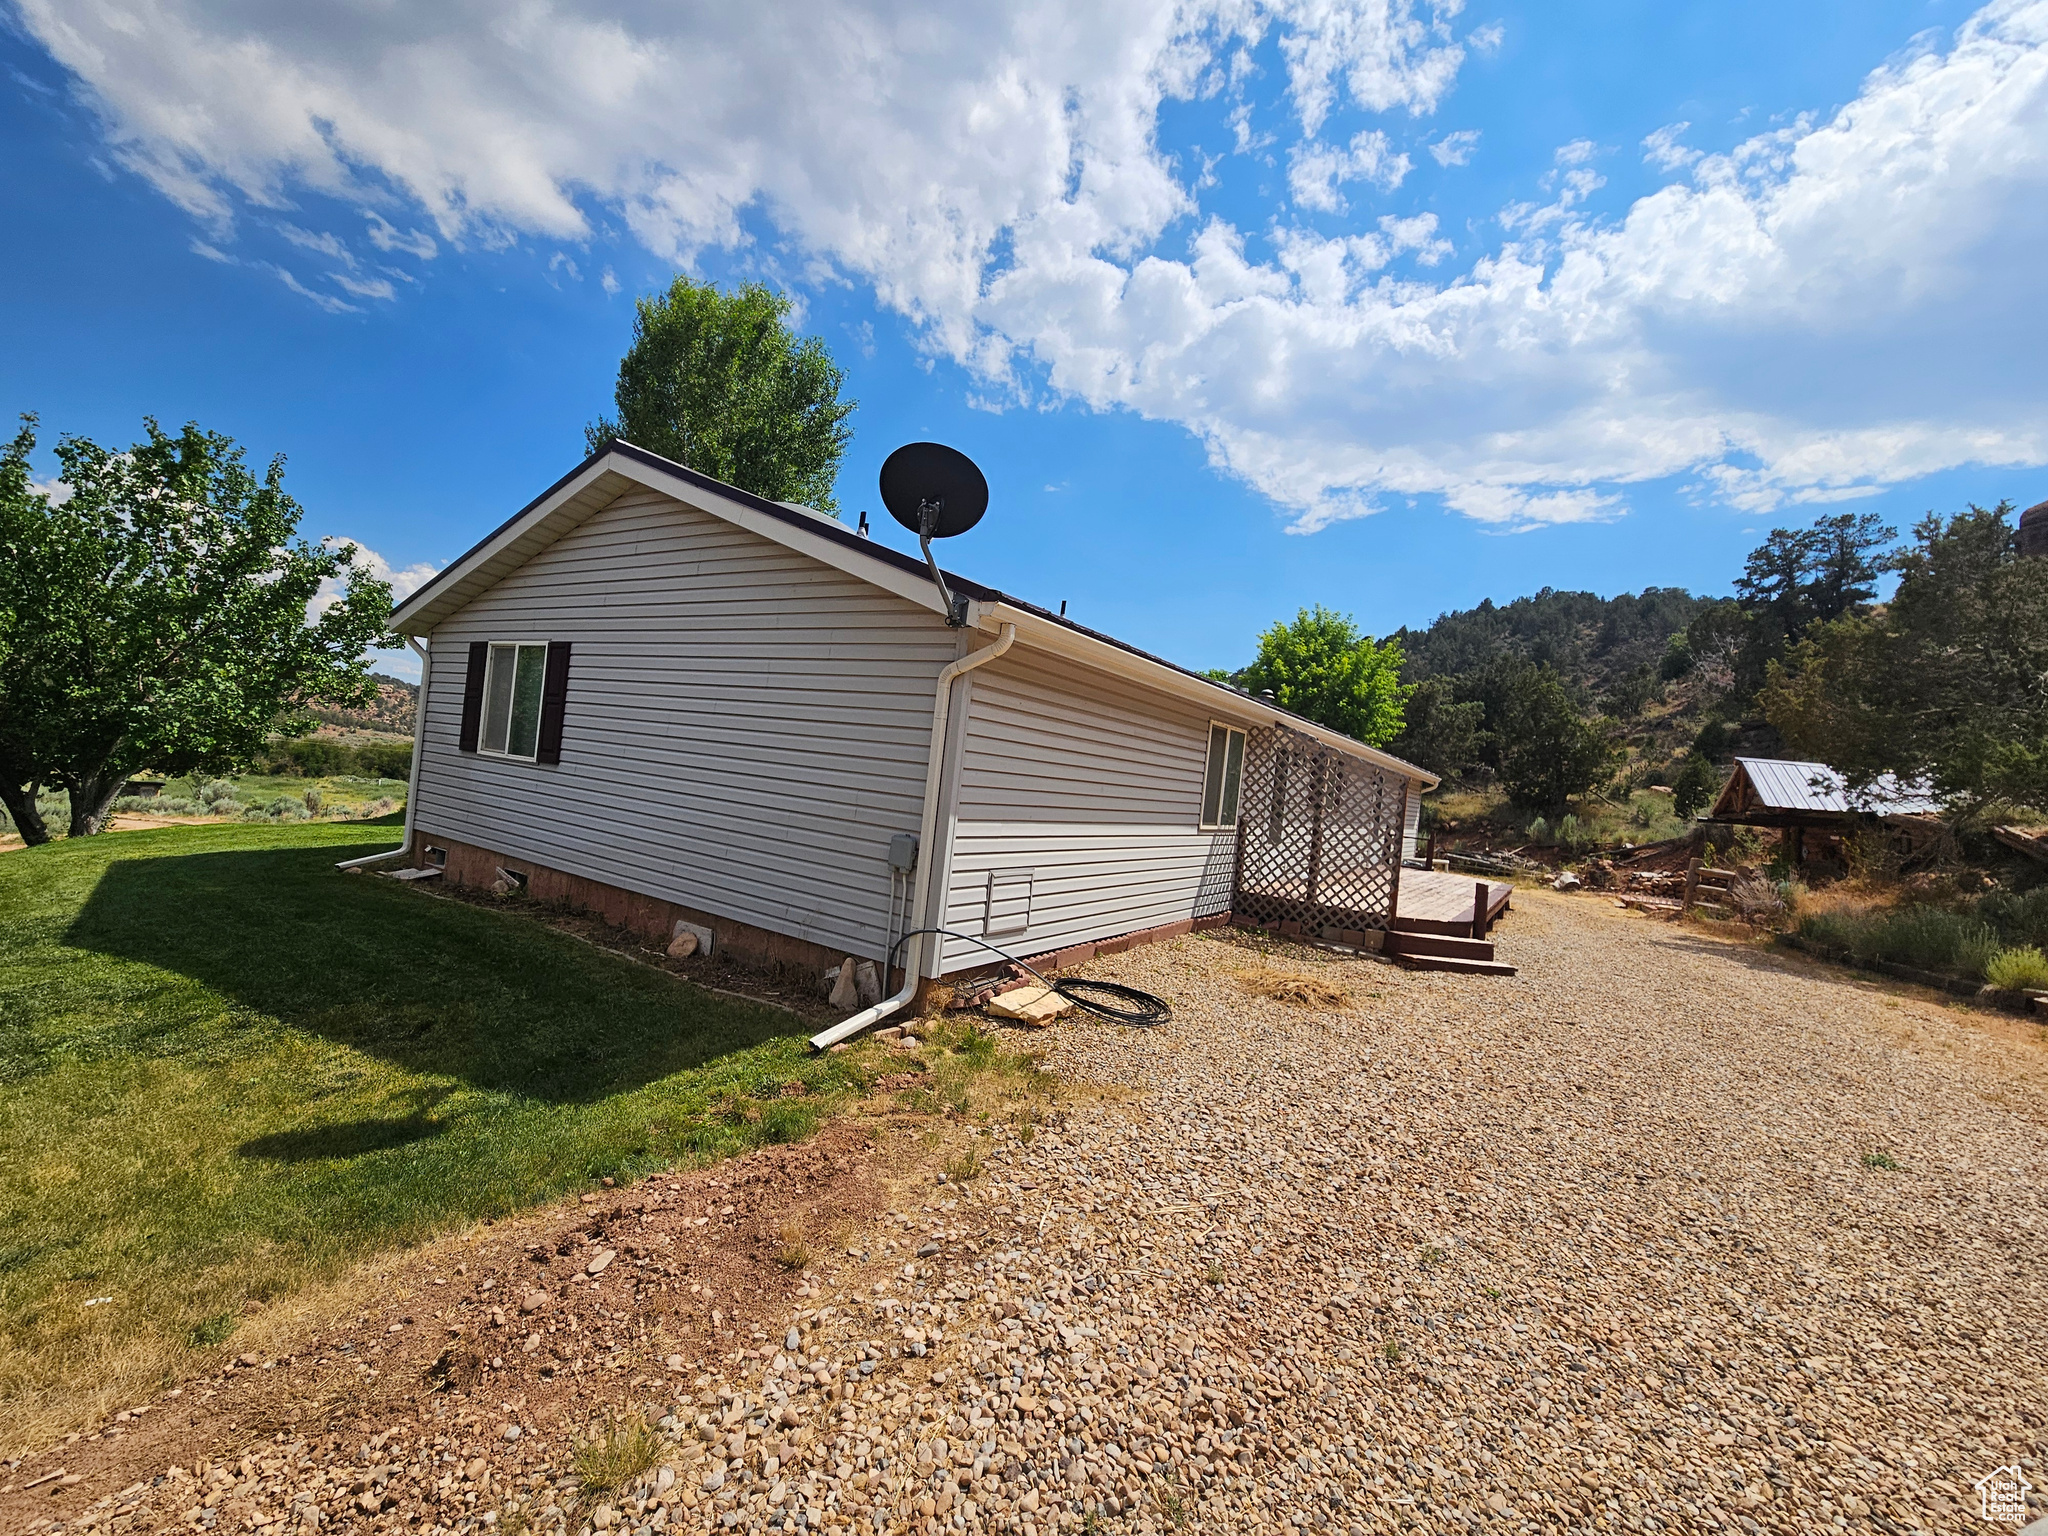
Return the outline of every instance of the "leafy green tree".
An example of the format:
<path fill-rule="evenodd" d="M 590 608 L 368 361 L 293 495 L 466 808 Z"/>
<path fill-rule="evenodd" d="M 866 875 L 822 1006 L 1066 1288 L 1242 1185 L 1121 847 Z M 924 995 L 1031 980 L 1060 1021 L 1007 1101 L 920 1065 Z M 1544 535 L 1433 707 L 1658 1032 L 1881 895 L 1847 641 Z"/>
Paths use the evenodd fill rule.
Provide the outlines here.
<path fill-rule="evenodd" d="M 1687 754 L 1673 783 L 1673 809 L 1681 819 L 1689 820 L 1710 804 L 1721 790 L 1722 774 L 1705 755 L 1695 751 Z"/>
<path fill-rule="evenodd" d="M 1604 729 L 1582 716 L 1558 674 L 1546 666 L 1524 666 L 1511 674 L 1496 733 L 1500 779 L 1512 802 L 1521 809 L 1562 810 L 1571 797 L 1586 793 L 1607 781 L 1617 754 Z"/>
<path fill-rule="evenodd" d="M 846 377 L 819 338 L 797 336 L 785 322 L 792 308 L 787 296 L 757 281 L 728 292 L 678 276 L 666 293 L 638 299 L 633 341 L 620 366 L 615 393 L 617 419 L 601 418 L 585 430 L 591 452 L 618 438 L 764 498 L 807 505 L 836 515 L 836 472 L 852 434 L 844 423 L 856 403 L 838 398 Z"/>
<path fill-rule="evenodd" d="M 1827 762 L 1860 786 L 1887 772 L 1929 780 L 1972 810 L 2004 803 L 2048 808 L 2048 574 L 2048 560 L 2019 556 L 2008 502 L 1944 518 L 1930 516 L 1914 528 L 1915 543 L 1898 559 L 1899 586 L 1882 610 L 1847 613 L 1815 628 L 1771 671 L 1761 699 L 1767 717 L 1795 750 Z"/>
<path fill-rule="evenodd" d="M 1292 623 L 1276 623 L 1260 635 L 1258 657 L 1239 676 L 1241 687 L 1255 694 L 1271 692 L 1279 705 L 1369 745 L 1381 746 L 1400 733 L 1409 689 L 1401 683 L 1402 650 L 1393 638 L 1376 645 L 1350 617 L 1319 606 L 1300 610 Z"/>
<path fill-rule="evenodd" d="M 1484 704 L 1477 700 L 1461 702 L 1456 699 L 1454 679 L 1432 676 L 1414 686 L 1404 706 L 1404 725 L 1401 733 L 1388 742 L 1389 751 L 1444 778 L 1460 777 L 1481 761 L 1479 740 L 1484 721 Z"/>
<path fill-rule="evenodd" d="M 354 564 L 354 546 L 313 546 L 294 539 L 303 509 L 282 490 L 283 460 L 275 459 L 259 482 L 231 439 L 188 425 L 175 437 L 146 420 L 147 439 L 123 454 L 72 436 L 58 442 L 64 498 L 39 491 L 29 477 L 35 420 L 30 416 L 0 456 L 0 796 L 28 843 L 48 840 L 34 800 L 45 782 L 69 791 L 72 837 L 97 833 L 124 781 L 141 767 L 176 774 L 226 771 L 258 754 L 275 720 L 313 702 L 361 704 L 374 695 L 364 652 L 382 638 L 390 610 L 390 589 Z M 344 594 L 313 619 L 308 606 L 328 578 L 346 578 Z"/>

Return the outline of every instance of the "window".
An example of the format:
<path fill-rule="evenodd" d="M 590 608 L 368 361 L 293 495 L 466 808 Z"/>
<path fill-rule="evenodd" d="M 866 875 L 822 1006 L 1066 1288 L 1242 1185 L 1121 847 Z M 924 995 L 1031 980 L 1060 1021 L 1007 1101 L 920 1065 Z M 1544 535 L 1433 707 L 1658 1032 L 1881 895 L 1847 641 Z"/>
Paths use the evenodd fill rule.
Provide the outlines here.
<path fill-rule="evenodd" d="M 572 646 L 569 641 L 476 641 L 468 644 L 457 745 L 459 752 L 495 755 L 552 766 L 561 764 Z"/>
<path fill-rule="evenodd" d="M 1221 724 L 1211 724 L 1200 824 L 1205 829 L 1223 829 L 1236 826 L 1241 776 L 1246 738 L 1244 732 Z"/>
<path fill-rule="evenodd" d="M 548 648 L 545 643 L 494 644 L 490 645 L 479 746 L 481 752 L 531 760 L 537 756 Z"/>

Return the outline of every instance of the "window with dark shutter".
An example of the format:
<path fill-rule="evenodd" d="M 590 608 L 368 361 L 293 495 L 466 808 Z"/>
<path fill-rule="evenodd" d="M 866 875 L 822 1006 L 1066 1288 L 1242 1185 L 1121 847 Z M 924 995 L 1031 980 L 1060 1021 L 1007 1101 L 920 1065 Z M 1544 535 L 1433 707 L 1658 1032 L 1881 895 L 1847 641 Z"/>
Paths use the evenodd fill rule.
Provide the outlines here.
<path fill-rule="evenodd" d="M 511 641 L 472 642 L 464 699 L 460 744 L 463 751 L 548 764 L 559 764 L 571 647 L 567 641 Z"/>
<path fill-rule="evenodd" d="M 490 648 L 487 641 L 471 642 L 468 650 L 467 669 L 460 721 L 458 745 L 460 751 L 473 753 L 478 750 L 486 677 Z"/>
<path fill-rule="evenodd" d="M 553 641 L 548 644 L 545 663 L 545 678 L 542 692 L 536 761 L 545 764 L 559 764 L 561 757 L 563 723 L 571 649 L 570 641 Z"/>

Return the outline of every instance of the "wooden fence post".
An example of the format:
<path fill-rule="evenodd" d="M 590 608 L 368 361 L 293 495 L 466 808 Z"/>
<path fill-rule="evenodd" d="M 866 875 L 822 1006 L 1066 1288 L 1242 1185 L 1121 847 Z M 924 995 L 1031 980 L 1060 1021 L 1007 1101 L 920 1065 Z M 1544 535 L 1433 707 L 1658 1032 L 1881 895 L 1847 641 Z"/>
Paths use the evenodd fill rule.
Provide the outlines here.
<path fill-rule="evenodd" d="M 1681 916 L 1689 912 L 1695 901 L 1699 875 L 1702 866 L 1699 858 L 1693 858 L 1688 863 L 1683 890 L 1681 909 Z"/>

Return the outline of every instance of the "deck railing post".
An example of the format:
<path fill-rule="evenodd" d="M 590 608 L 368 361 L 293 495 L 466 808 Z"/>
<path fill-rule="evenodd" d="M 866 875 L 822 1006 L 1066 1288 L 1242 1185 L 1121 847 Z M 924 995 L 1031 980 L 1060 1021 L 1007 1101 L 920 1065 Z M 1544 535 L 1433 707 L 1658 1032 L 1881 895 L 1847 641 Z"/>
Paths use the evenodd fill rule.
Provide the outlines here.
<path fill-rule="evenodd" d="M 1489 902 L 1489 884 L 1483 880 L 1475 883 L 1475 893 L 1473 914 L 1470 937 L 1475 940 L 1484 940 L 1486 931 Z"/>

